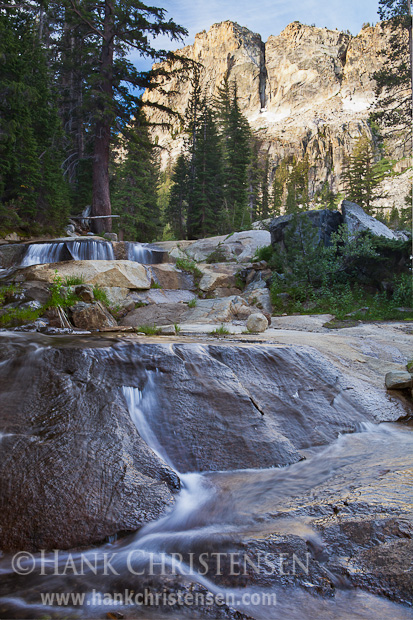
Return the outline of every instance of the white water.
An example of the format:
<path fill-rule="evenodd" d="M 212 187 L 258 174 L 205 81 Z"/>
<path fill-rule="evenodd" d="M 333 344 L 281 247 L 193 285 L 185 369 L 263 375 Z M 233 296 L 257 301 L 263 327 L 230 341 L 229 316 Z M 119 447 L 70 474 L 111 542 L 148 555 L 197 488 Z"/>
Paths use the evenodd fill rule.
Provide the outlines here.
<path fill-rule="evenodd" d="M 67 247 L 74 260 L 114 260 L 114 253 L 112 244 L 109 242 L 91 240 L 79 241 L 67 242 Z"/>
<path fill-rule="evenodd" d="M 56 263 L 65 260 L 68 255 L 67 250 L 74 260 L 115 260 L 112 244 L 110 242 L 88 239 L 88 240 L 51 243 L 33 244 L 29 245 L 26 252 L 21 265 L 23 267 L 40 264 Z"/>
<path fill-rule="evenodd" d="M 152 264 L 158 261 L 155 260 L 157 252 L 148 248 L 146 244 L 129 242 L 127 248 L 128 246 L 128 260 L 136 262 L 143 264 Z"/>
<path fill-rule="evenodd" d="M 65 243 L 46 243 L 29 245 L 27 249 L 21 265 L 23 267 L 40 264 L 60 262 L 62 259 L 62 255 L 65 248 Z"/>

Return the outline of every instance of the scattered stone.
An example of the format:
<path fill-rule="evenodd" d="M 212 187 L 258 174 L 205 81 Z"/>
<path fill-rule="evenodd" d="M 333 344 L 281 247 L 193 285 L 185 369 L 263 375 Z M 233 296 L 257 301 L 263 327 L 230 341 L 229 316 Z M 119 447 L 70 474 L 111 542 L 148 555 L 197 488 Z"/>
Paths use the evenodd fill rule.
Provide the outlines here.
<path fill-rule="evenodd" d="M 267 268 L 268 267 L 268 263 L 264 260 L 262 260 L 258 262 L 254 262 L 252 265 L 252 268 L 257 271 L 263 270 Z"/>
<path fill-rule="evenodd" d="M 71 308 L 72 316 L 72 320 L 75 326 L 81 329 L 85 329 L 91 331 L 108 327 L 116 327 L 117 325 L 115 320 L 99 302 L 92 304 L 88 304 L 84 302 L 80 302 Z"/>
<path fill-rule="evenodd" d="M 7 241 L 20 241 L 20 238 L 18 234 L 14 232 L 9 234 L 8 234 L 3 238 Z"/>
<path fill-rule="evenodd" d="M 386 374 L 385 379 L 385 384 L 387 389 L 407 389 L 413 387 L 413 377 L 409 372 L 405 371 L 393 371 Z"/>
<path fill-rule="evenodd" d="M 255 313 L 250 315 L 247 321 L 247 328 L 250 332 L 254 332 L 259 333 L 263 332 L 267 329 L 269 324 L 267 318 L 263 314 L 259 313 Z"/>
<path fill-rule="evenodd" d="M 39 302 L 34 300 L 20 304 L 18 308 L 34 310 L 39 310 L 42 306 L 43 305 Z"/>
<path fill-rule="evenodd" d="M 176 330 L 174 325 L 165 325 L 160 328 L 160 333 L 164 335 L 174 335 L 176 334 Z"/>
<path fill-rule="evenodd" d="M 80 284 L 82 285 L 76 285 L 74 288 L 74 292 L 82 301 L 90 303 L 94 301 L 94 299 L 93 286 L 85 284 Z"/>

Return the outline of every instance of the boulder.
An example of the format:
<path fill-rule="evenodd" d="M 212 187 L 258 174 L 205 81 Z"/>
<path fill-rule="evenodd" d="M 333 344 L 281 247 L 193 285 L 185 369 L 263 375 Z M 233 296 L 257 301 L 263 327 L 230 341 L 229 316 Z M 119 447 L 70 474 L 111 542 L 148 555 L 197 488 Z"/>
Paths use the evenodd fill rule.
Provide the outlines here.
<path fill-rule="evenodd" d="M 105 293 L 108 299 L 110 306 L 122 305 L 126 299 L 129 293 L 129 289 L 125 287 L 101 287 L 103 292 Z"/>
<path fill-rule="evenodd" d="M 151 282 L 150 278 L 144 266 L 138 263 L 125 260 L 84 260 L 80 261 L 66 261 L 53 264 L 49 264 L 35 265 L 17 270 L 16 281 L 39 281 L 53 283 L 56 276 L 56 269 L 60 277 L 82 277 L 85 284 L 98 285 L 104 287 L 118 287 L 130 289 L 149 289 Z"/>
<path fill-rule="evenodd" d="M 273 310 L 270 293 L 269 289 L 261 287 L 254 289 L 248 293 L 243 295 L 243 297 L 247 302 L 251 306 L 255 306 L 260 309 L 271 315 Z"/>
<path fill-rule="evenodd" d="M 202 268 L 203 275 L 199 284 L 199 289 L 204 292 L 211 292 L 218 288 L 223 288 L 221 287 L 229 288 L 235 285 L 234 278 L 224 273 L 214 272 L 206 268 Z"/>
<path fill-rule="evenodd" d="M 250 315 L 247 321 L 247 329 L 251 332 L 260 333 L 265 331 L 268 327 L 268 320 L 263 314 L 259 313 L 255 313 Z"/>
<path fill-rule="evenodd" d="M 299 214 L 299 218 L 306 217 L 313 227 L 315 233 L 314 240 L 317 244 L 321 242 L 326 246 L 330 245 L 331 234 L 337 232 L 338 228 L 343 222 L 343 216 L 337 211 L 332 211 L 326 209 L 322 210 L 317 210 L 307 211 Z M 287 228 L 291 223 L 295 214 L 289 214 L 278 217 L 272 220 L 270 224 L 271 242 L 274 247 L 281 243 L 285 248 L 285 233 Z"/>
<path fill-rule="evenodd" d="M 187 306 L 182 303 L 164 303 L 162 304 L 152 304 L 137 308 L 131 312 L 124 318 L 122 319 L 120 324 L 123 326 L 139 327 L 144 325 L 159 326 L 169 325 L 181 322 L 182 318 L 188 310 Z"/>
<path fill-rule="evenodd" d="M 140 436 L 132 420 L 122 389 L 123 384 L 143 388 L 147 377 L 138 360 L 129 359 L 131 371 L 121 376 L 115 354 L 98 344 L 94 348 L 92 340 L 85 348 L 79 343 L 53 348 L 53 339 L 42 335 L 35 352 L 30 347 L 20 356 L 21 345 L 16 336 L 16 345 L 8 344 L 7 358 L 2 344 L 0 372 L 0 409 L 2 413 L 0 431 L 4 435 L 1 440 L 0 548 L 4 551 L 51 549 L 65 549 L 96 544 L 121 532 L 138 530 L 145 522 L 159 518 L 174 502 L 173 492 L 179 484 L 176 474 L 151 450 Z M 110 347 L 110 339 L 105 344 Z"/>
<path fill-rule="evenodd" d="M 385 377 L 385 384 L 387 389 L 407 389 L 413 387 L 413 376 L 409 372 L 405 371 L 395 371 L 391 372 L 388 372 Z"/>
<path fill-rule="evenodd" d="M 23 259 L 25 252 L 26 254 L 27 246 L 26 244 L 6 244 L 4 245 L 0 245 L 0 268 L 9 268 L 15 265 L 19 265 Z"/>
<path fill-rule="evenodd" d="M 173 264 L 159 264 L 155 265 L 151 265 L 148 270 L 152 277 L 152 282 L 160 285 L 162 289 L 169 290 L 177 290 L 184 289 L 188 290 L 195 289 L 194 279 L 192 275 L 178 269 Z"/>
<path fill-rule="evenodd" d="M 350 234 L 354 235 L 359 232 L 367 231 L 376 236 L 381 236 L 390 239 L 397 240 L 398 236 L 384 224 L 365 212 L 360 206 L 354 203 L 344 200 L 341 204 L 341 211 L 343 215 L 343 221 L 347 226 Z"/>
<path fill-rule="evenodd" d="M 84 302 L 80 302 L 71 308 L 73 324 L 78 328 L 92 331 L 108 327 L 116 327 L 117 325 L 115 320 L 99 302 L 93 304 L 89 304 Z"/>
<path fill-rule="evenodd" d="M 269 245 L 271 240 L 270 233 L 264 230 L 252 230 L 250 231 L 239 232 L 226 236 L 221 236 L 202 239 L 194 242 L 185 249 L 186 254 L 195 261 L 200 262 L 208 262 L 208 258 L 215 253 L 220 255 L 225 260 L 230 260 L 240 262 L 247 262 L 252 260 L 255 255 L 258 248 Z"/>
<path fill-rule="evenodd" d="M 93 286 L 86 284 L 82 284 L 80 285 L 76 285 L 74 288 L 74 292 L 77 297 L 79 297 L 82 301 L 90 303 L 94 301 L 94 297 Z"/>
<path fill-rule="evenodd" d="M 25 282 L 23 291 L 25 300 L 31 300 L 38 301 L 41 305 L 45 305 L 49 300 L 51 295 L 49 287 L 47 284 L 40 282 Z"/>

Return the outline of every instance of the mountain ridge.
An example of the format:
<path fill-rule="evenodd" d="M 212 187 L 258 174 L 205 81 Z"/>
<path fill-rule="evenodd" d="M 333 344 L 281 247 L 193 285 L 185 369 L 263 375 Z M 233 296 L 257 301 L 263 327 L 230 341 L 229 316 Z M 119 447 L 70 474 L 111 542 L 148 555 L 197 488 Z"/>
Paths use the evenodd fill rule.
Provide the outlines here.
<path fill-rule="evenodd" d="M 236 81 L 241 109 L 271 160 L 270 173 L 272 177 L 281 161 L 294 156 L 298 161 L 308 156 L 310 166 L 309 191 L 311 197 L 327 183 L 334 192 L 343 190 L 342 175 L 345 158 L 351 153 L 357 141 L 365 132 L 373 142 L 377 140 L 368 121 L 370 113 L 380 105 L 375 93 L 374 73 L 382 67 L 389 52 L 392 32 L 388 24 L 379 21 L 375 26 L 364 26 L 356 37 L 340 31 L 292 22 L 278 35 L 270 35 L 265 43 L 260 35 L 235 22 L 227 20 L 197 34 L 194 43 L 179 50 L 180 54 L 202 64 L 201 85 L 209 96 L 214 96 L 226 73 L 230 81 Z M 145 93 L 144 99 L 168 105 L 183 114 L 190 95 L 190 84 L 174 77 L 161 83 L 166 95 Z M 152 134 L 165 150 L 162 156 L 163 168 L 176 159 L 183 145 L 180 125 L 176 122 L 172 132 L 159 128 L 152 129 Z M 403 160 L 411 155 L 409 146 L 400 136 L 386 139 L 387 155 L 396 160 Z M 166 120 L 163 112 L 149 110 L 149 121 L 158 123 Z M 405 168 L 411 163 L 407 161 L 400 165 Z"/>

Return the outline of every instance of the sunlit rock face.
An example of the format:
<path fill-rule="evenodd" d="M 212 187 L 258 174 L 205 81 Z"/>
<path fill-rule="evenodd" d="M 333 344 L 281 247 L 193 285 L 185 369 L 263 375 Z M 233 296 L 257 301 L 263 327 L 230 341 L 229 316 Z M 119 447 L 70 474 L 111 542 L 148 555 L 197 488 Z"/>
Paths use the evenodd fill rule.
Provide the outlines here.
<path fill-rule="evenodd" d="M 389 50 L 390 29 L 383 24 L 364 27 L 356 37 L 339 31 L 293 23 L 277 36 L 270 36 L 265 44 L 260 36 L 228 20 L 212 26 L 208 32 L 204 31 L 196 35 L 194 44 L 180 50 L 180 54 L 202 64 L 201 85 L 208 95 L 216 96 L 224 76 L 228 75 L 230 83 L 236 81 L 241 108 L 270 157 L 272 175 L 283 158 L 293 156 L 298 160 L 309 157 L 309 188 L 311 197 L 327 180 L 331 188 L 337 192 L 342 189 L 342 176 L 344 158 L 351 152 L 358 138 L 365 132 L 373 139 L 367 120 L 370 114 L 381 103 L 376 100 L 373 75 L 384 63 Z M 190 81 L 176 75 L 163 81 L 162 87 L 166 93 L 145 93 L 144 99 L 168 105 L 183 115 L 187 105 L 191 90 Z M 162 155 L 163 165 L 176 158 L 182 148 L 183 138 L 178 120 L 171 132 L 159 127 L 153 129 L 155 139 L 166 148 Z M 388 154 L 397 160 L 409 156 L 409 144 L 405 144 L 403 135 L 388 140 Z M 147 113 L 151 121 L 158 123 L 167 120 L 163 112 L 148 108 Z"/>

